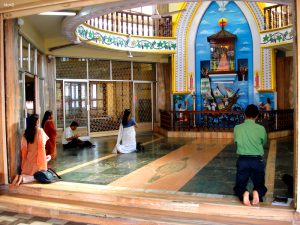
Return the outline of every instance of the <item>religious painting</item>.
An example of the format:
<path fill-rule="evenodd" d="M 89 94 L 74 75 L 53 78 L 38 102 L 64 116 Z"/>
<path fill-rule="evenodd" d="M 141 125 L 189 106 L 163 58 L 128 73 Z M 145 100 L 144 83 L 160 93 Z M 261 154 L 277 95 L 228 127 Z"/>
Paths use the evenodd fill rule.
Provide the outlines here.
<path fill-rule="evenodd" d="M 173 96 L 173 110 L 178 111 L 181 109 L 189 110 L 193 110 L 193 98 L 192 94 L 176 94 L 174 95 Z"/>
<path fill-rule="evenodd" d="M 206 61 L 200 61 L 201 77 L 204 78 L 208 78 L 208 76 L 210 69 L 210 61 L 208 60 L 204 60 Z"/>
<path fill-rule="evenodd" d="M 228 23 L 227 19 L 225 18 L 220 18 L 218 21 L 219 26 L 222 27 L 220 31 L 212 35 L 207 37 L 208 42 L 210 43 L 211 65 L 211 71 L 214 73 L 226 72 L 235 70 L 235 42 L 237 38 L 237 36 L 225 30 L 224 28 Z"/>
<path fill-rule="evenodd" d="M 213 72 L 232 71 L 234 70 L 234 45 L 230 43 L 225 44 L 227 45 L 221 44 L 211 44 L 211 67 Z"/>
<path fill-rule="evenodd" d="M 248 59 L 238 59 L 238 81 L 247 81 L 248 79 Z"/>

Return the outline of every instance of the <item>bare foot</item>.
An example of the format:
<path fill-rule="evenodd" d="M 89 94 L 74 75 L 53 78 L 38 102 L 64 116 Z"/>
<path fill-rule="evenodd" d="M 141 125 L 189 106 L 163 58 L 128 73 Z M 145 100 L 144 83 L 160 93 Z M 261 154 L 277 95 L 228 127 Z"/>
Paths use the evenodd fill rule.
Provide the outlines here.
<path fill-rule="evenodd" d="M 256 205 L 259 204 L 260 200 L 259 199 L 259 194 L 255 189 L 253 192 L 253 198 L 252 205 Z"/>
<path fill-rule="evenodd" d="M 247 191 L 245 191 L 243 195 L 243 204 L 247 206 L 250 206 L 251 204 L 249 198 L 249 192 Z"/>
<path fill-rule="evenodd" d="M 16 184 L 16 186 L 19 186 L 23 181 L 23 176 L 21 175 L 19 175 L 19 178 Z"/>
<path fill-rule="evenodd" d="M 48 162 L 52 159 L 51 155 L 46 155 L 46 162 Z"/>
<path fill-rule="evenodd" d="M 18 180 L 19 180 L 19 175 L 16 175 L 12 182 L 12 185 L 16 185 Z"/>

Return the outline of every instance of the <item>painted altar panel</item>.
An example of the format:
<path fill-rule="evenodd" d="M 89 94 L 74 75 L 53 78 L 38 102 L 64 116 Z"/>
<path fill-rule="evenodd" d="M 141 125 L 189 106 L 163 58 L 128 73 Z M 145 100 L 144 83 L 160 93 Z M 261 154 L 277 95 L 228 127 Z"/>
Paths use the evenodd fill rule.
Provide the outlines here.
<path fill-rule="evenodd" d="M 193 109 L 193 99 L 192 94 L 176 94 L 174 95 L 173 96 L 173 110 L 177 111 L 179 110 L 179 106 L 180 104 L 182 109 L 186 109 L 188 111 L 192 111 Z"/>
<path fill-rule="evenodd" d="M 201 96 L 201 89 L 200 85 L 203 72 L 203 62 L 207 61 L 211 61 L 211 51 L 210 44 L 207 40 L 208 37 L 222 30 L 218 23 L 221 18 L 226 18 L 227 24 L 224 29 L 229 32 L 237 36 L 234 49 L 235 54 L 234 56 L 235 72 L 237 75 L 235 79 L 229 81 L 225 79 L 222 81 L 211 82 L 212 91 L 216 86 L 221 87 L 220 89 L 228 88 L 238 92 L 238 98 L 237 103 L 243 108 L 251 102 L 253 102 L 254 91 L 253 84 L 253 44 L 251 31 L 245 16 L 240 9 L 234 2 L 230 2 L 222 9 L 216 2 L 212 2 L 204 14 L 198 28 L 196 39 L 196 53 L 195 51 L 196 59 L 196 70 L 195 74 L 196 82 L 196 110 L 203 110 L 203 96 Z M 212 72 L 211 67 L 209 72 Z"/>
<path fill-rule="evenodd" d="M 262 93 L 258 93 L 259 103 L 259 105 L 265 105 L 267 103 L 267 99 L 270 99 L 271 105 L 271 110 L 275 110 L 277 109 L 276 102 L 276 93 L 272 92 L 260 92 Z M 265 110 L 264 108 L 260 108 L 261 110 Z"/>

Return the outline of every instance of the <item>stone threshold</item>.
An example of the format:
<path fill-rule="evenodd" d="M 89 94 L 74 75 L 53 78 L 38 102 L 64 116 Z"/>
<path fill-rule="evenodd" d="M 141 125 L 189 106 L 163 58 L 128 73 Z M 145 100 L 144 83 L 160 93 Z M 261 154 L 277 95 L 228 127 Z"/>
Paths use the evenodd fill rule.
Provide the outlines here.
<path fill-rule="evenodd" d="M 199 224 L 197 221 L 203 220 L 216 221 L 223 218 L 223 221 L 242 221 L 246 219 L 251 224 L 289 224 L 293 221 L 297 221 L 298 215 L 292 207 L 286 207 L 272 206 L 270 202 L 261 203 L 259 206 L 254 206 L 248 207 L 241 204 L 236 197 L 219 195 L 186 193 L 174 191 L 162 191 L 117 187 L 66 182 L 59 182 L 46 185 L 34 183 L 30 184 L 24 184 L 18 187 L 14 187 L 10 186 L 6 192 L 2 192 L 0 199 L 0 209 L 17 211 L 19 213 L 28 213 L 40 216 L 53 217 L 59 219 L 65 219 L 80 222 L 86 222 L 100 224 Z M 241 224 L 239 222 L 231 224 Z"/>

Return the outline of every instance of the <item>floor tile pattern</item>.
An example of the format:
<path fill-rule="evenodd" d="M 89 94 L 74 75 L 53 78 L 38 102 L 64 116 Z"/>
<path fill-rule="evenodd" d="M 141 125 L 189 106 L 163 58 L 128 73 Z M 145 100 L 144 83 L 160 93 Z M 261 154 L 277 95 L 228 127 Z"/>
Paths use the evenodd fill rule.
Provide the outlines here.
<path fill-rule="evenodd" d="M 275 177 L 275 181 L 274 196 L 288 196 L 287 189 L 287 185 L 282 181 L 282 177 L 284 174 L 293 175 L 293 168 L 294 164 L 293 155 L 293 136 L 289 137 L 277 139 L 277 147 L 276 162 Z"/>
<path fill-rule="evenodd" d="M 114 146 L 115 146 L 117 137 L 115 136 L 108 136 L 110 137 L 91 138 L 90 141 L 97 146 L 94 148 L 85 148 L 81 149 L 77 148 L 71 149 L 63 149 L 62 143 L 57 143 L 57 159 L 53 161 L 50 161 L 49 165 L 57 171 L 61 171 L 92 160 L 110 154 Z M 147 142 L 159 138 L 151 132 L 144 132 L 142 133 L 138 133 L 137 140 L 139 142 Z"/>
<path fill-rule="evenodd" d="M 205 140 L 190 138 L 161 138 L 156 134 L 149 132 L 137 133 L 137 141 L 144 143 L 149 143 L 145 147 L 145 151 L 138 153 L 111 155 L 112 157 L 97 161 L 62 175 L 64 181 L 108 185 L 128 176 L 132 174 L 139 169 L 146 167 L 155 161 L 159 160 L 163 161 L 168 155 L 171 160 L 162 164 L 156 163 L 157 168 L 150 168 L 156 170 L 163 170 L 164 174 L 166 169 L 173 171 L 174 175 L 182 164 L 186 168 L 190 165 L 186 165 L 188 156 L 191 158 L 187 153 L 193 151 L 190 146 L 197 147 L 200 152 L 209 147 L 209 140 L 213 146 L 218 139 L 203 139 Z M 223 143 L 221 152 L 216 155 L 213 159 L 210 159 L 200 171 L 196 171 L 195 175 L 186 182 L 183 186 L 179 187 L 179 191 L 187 192 L 229 195 L 233 195 L 233 187 L 235 183 L 236 165 L 235 167 L 237 157 L 235 145 L 231 143 Z M 90 140 L 96 144 L 96 148 L 90 149 L 77 149 L 63 150 L 61 145 L 58 145 L 58 159 L 50 163 L 53 168 L 58 171 L 80 165 L 84 163 L 110 155 L 111 151 L 115 144 L 116 136 L 94 138 Z M 283 174 L 292 174 L 293 168 L 293 137 L 276 139 L 277 147 L 274 189 L 274 195 L 286 196 L 287 192 L 287 186 L 283 183 L 281 178 Z M 172 162 L 172 155 L 175 156 L 174 152 L 181 148 L 187 149 L 181 152 L 179 158 L 183 160 L 175 165 L 169 165 L 168 162 Z M 154 177 L 147 181 L 154 183 L 143 188 L 164 189 L 164 184 L 159 188 L 160 183 L 158 177 Z M 265 149 L 265 162 L 267 162 L 269 145 Z M 160 180 L 167 178 L 167 176 L 159 176 Z M 195 155 L 192 157 L 204 157 L 204 155 Z M 249 188 L 253 187 L 250 182 Z M 155 182 L 159 184 L 154 187 Z M 200 161 L 197 159 L 190 161 Z"/>
<path fill-rule="evenodd" d="M 84 183 L 99 184 L 105 185 L 110 183 L 140 168 L 161 157 L 186 144 L 191 139 L 177 138 L 171 138 L 167 139 L 163 139 L 153 143 L 145 146 L 145 150 L 144 152 L 125 154 L 119 154 L 114 157 L 110 158 L 69 173 L 63 175 L 62 177 L 64 181 L 68 181 Z"/>
<path fill-rule="evenodd" d="M 213 194 L 230 195 L 234 195 L 233 188 L 235 184 L 236 168 L 236 163 L 237 157 L 235 144 L 229 144 L 209 163 L 201 170 L 183 187 L 179 190 L 185 192 L 206 193 Z M 267 158 L 268 152 L 268 147 L 265 147 L 265 158 Z M 249 183 L 249 190 L 252 187 L 251 182 Z"/>

